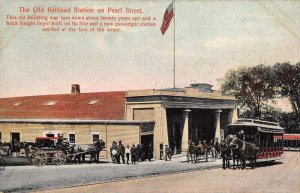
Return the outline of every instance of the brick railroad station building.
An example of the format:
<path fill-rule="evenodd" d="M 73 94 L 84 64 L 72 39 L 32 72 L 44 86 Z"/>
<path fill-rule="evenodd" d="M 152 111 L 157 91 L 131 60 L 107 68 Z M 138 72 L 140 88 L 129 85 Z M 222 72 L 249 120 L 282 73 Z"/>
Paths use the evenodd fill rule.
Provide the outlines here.
<path fill-rule="evenodd" d="M 80 88 L 78 84 L 72 85 L 70 94 L 49 95 L 3 98 L 0 99 L 0 138 L 2 142 L 10 142 L 14 139 L 21 141 L 34 141 L 37 136 L 42 136 L 57 137 L 60 133 L 69 139 L 70 143 L 79 144 L 91 144 L 93 140 L 100 138 L 105 141 L 107 150 L 113 141 L 117 141 L 122 140 L 124 145 L 139 144 L 147 144 L 153 141 L 154 151 L 154 157 L 159 158 L 161 148 L 166 144 L 173 148 L 175 145 L 177 150 L 187 150 L 188 146 L 188 140 L 191 139 L 195 141 L 201 139 L 216 139 L 220 140 L 224 135 L 224 128 L 235 119 L 237 119 L 236 99 L 232 96 L 224 95 L 217 91 L 212 90 L 212 86 L 208 84 L 191 84 L 191 86 L 183 88 L 156 89 L 109 92 L 80 93 Z"/>

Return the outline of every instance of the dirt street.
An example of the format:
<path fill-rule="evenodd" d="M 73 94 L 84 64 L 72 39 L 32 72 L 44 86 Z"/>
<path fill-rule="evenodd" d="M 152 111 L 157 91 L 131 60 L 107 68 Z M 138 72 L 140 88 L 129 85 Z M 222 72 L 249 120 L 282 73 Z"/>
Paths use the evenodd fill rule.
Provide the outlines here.
<path fill-rule="evenodd" d="M 139 162 L 135 165 L 117 164 L 110 163 L 90 164 L 76 164 L 56 166 L 50 165 L 40 167 L 32 166 L 10 166 L 0 171 L 0 191 L 7 192 L 25 192 L 74 186 L 104 182 L 124 180 L 135 178 L 140 178 L 148 176 L 196 170 L 204 170 L 221 167 L 221 160 L 217 160 L 216 162 L 205 162 L 204 160 L 197 164 L 192 164 L 184 163 L 179 160 L 166 161 L 160 160 L 149 162 Z M 181 158 L 186 160 L 185 156 Z"/>
<path fill-rule="evenodd" d="M 254 170 L 250 169 L 242 170 L 230 170 L 216 169 L 201 171 L 197 171 L 151 177 L 114 182 L 104 183 L 68 188 L 44 191 L 43 193 L 55 193 L 94 192 L 126 192 L 130 193 L 135 192 L 192 192 L 233 193 L 231 192 L 242 193 L 255 193 L 259 192 L 270 193 L 300 193 L 300 152 L 287 152 L 286 158 L 276 164 L 264 166 L 261 165 Z"/>

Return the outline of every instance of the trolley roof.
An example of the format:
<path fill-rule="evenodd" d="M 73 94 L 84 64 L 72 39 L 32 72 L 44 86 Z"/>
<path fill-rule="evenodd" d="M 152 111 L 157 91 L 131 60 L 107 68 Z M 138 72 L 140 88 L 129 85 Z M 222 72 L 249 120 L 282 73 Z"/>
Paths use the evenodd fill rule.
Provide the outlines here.
<path fill-rule="evenodd" d="M 230 127 L 249 127 L 258 128 L 256 129 L 260 132 L 271 133 L 284 133 L 284 128 L 283 128 L 278 125 L 280 124 L 275 122 L 271 122 L 255 119 L 238 119 L 237 121 L 227 126 Z"/>

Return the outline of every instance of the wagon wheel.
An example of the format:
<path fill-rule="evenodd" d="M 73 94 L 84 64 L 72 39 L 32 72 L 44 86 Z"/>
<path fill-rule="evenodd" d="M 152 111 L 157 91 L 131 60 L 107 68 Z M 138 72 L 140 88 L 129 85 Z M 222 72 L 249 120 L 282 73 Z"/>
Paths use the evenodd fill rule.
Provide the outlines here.
<path fill-rule="evenodd" d="M 64 165 L 66 162 L 67 157 L 63 152 L 59 151 L 59 152 L 54 153 L 52 160 L 52 163 L 56 165 Z"/>
<path fill-rule="evenodd" d="M 38 150 L 33 152 L 31 160 L 33 165 L 38 165 L 36 166 L 42 165 L 46 165 L 47 163 L 47 156 L 46 152 L 45 152 L 41 150 Z"/>

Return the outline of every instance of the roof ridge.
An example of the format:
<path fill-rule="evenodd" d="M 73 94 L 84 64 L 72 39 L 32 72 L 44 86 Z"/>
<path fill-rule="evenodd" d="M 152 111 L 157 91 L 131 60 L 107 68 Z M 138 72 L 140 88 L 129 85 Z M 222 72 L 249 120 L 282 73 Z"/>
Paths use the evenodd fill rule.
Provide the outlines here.
<path fill-rule="evenodd" d="M 20 96 L 16 96 L 10 97 L 0 98 L 0 100 L 3 99 L 13 99 L 22 98 L 37 97 L 55 96 L 63 96 L 67 95 L 74 96 L 84 95 L 91 94 L 109 93 L 124 93 L 127 91 L 105 91 L 103 92 L 92 92 L 80 93 L 75 95 L 70 93 L 60 94 L 50 94 L 40 95 L 36 95 Z"/>

